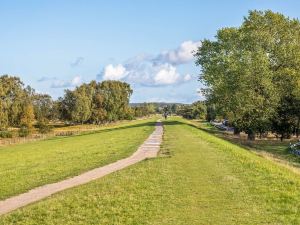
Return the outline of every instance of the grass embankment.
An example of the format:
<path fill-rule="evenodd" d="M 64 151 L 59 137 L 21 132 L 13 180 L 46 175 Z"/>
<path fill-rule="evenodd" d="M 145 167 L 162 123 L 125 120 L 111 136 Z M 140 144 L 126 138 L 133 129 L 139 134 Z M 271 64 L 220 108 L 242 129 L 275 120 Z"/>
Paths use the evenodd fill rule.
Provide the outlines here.
<path fill-rule="evenodd" d="M 41 185 L 58 181 L 68 177 L 76 175 L 88 170 L 105 165 L 126 157 L 133 153 L 138 147 L 151 133 L 154 129 L 155 119 L 134 121 L 111 128 L 103 129 L 102 130 L 69 137 L 58 137 L 46 140 L 0 148 L 0 199 L 4 199 L 10 196 L 25 192 L 28 190 Z"/>
<path fill-rule="evenodd" d="M 176 119 L 165 122 L 165 131 L 164 142 L 161 155 L 165 157 L 144 161 L 121 171 L 112 174 L 91 183 L 65 191 L 38 203 L 29 206 L 2 217 L 0 223 L 4 225 L 15 224 L 137 224 L 201 224 L 205 225 L 244 224 L 300 224 L 300 181 L 299 176 L 286 169 L 260 157 L 238 146 L 223 140 L 187 124 L 185 120 Z"/>
<path fill-rule="evenodd" d="M 293 143 L 298 141 L 296 139 L 280 141 L 279 139 L 272 139 L 274 140 L 266 139 L 260 139 L 253 141 L 249 141 L 244 137 L 235 136 L 231 133 L 226 133 L 228 132 L 221 131 L 213 126 L 207 122 L 201 121 L 192 121 L 191 123 L 208 132 L 216 136 L 238 145 L 256 153 L 259 155 L 287 166 L 292 169 L 300 173 L 300 157 L 296 155 L 290 153 L 288 149 L 289 143 L 291 142 Z"/>

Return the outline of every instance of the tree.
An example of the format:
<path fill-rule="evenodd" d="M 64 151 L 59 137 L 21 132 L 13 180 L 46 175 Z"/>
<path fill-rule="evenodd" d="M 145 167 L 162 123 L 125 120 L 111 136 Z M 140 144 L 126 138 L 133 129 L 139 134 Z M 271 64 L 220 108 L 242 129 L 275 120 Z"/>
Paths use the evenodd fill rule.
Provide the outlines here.
<path fill-rule="evenodd" d="M 20 79 L 16 77 L 12 77 L 7 75 L 4 75 L 0 77 L 0 83 L 1 105 L 1 113 L 3 117 L 2 118 L 4 119 L 1 119 L 2 127 L 13 126 L 18 126 L 20 123 L 20 116 L 22 109 L 22 100 L 23 100 L 22 96 L 24 95 L 23 84 L 20 80 Z"/>
<path fill-rule="evenodd" d="M 23 109 L 21 115 L 20 128 L 19 132 L 20 136 L 26 136 L 32 132 L 33 127 L 34 115 L 34 111 L 33 106 L 31 102 L 27 100 L 23 105 Z"/>
<path fill-rule="evenodd" d="M 66 89 L 65 92 L 64 97 L 60 97 L 56 103 L 57 110 L 59 115 L 59 119 L 65 121 L 72 121 L 71 113 L 75 106 L 75 97 L 74 93 L 70 90 Z"/>
<path fill-rule="evenodd" d="M 183 105 L 178 109 L 177 113 L 183 117 L 187 119 L 205 119 L 206 117 L 207 112 L 207 108 L 205 103 L 201 101 L 197 101 L 190 105 Z"/>
<path fill-rule="evenodd" d="M 299 21 L 287 18 L 280 14 L 269 11 L 250 11 L 249 15 L 241 26 L 237 28 L 226 28 L 219 30 L 215 41 L 204 40 L 201 45 L 196 54 L 196 64 L 202 66 L 202 73 L 200 77 L 201 82 L 208 87 L 202 91 L 209 100 L 223 116 L 229 118 L 234 126 L 239 130 L 242 130 L 248 133 L 248 139 L 254 139 L 256 133 L 263 133 L 270 129 L 272 118 L 276 117 L 283 102 L 287 93 L 287 85 L 292 92 L 299 92 L 300 44 L 298 40 L 300 34 Z M 283 118 L 278 115 L 278 119 Z"/>
<path fill-rule="evenodd" d="M 154 105 L 155 104 L 149 103 L 143 103 L 135 107 L 133 107 L 134 115 L 135 117 L 139 117 L 148 116 L 156 113 L 156 109 Z"/>
<path fill-rule="evenodd" d="M 54 117 L 54 104 L 52 99 L 50 95 L 44 94 L 38 94 L 34 93 L 32 98 L 33 100 L 33 105 L 35 117 L 37 121 L 48 120 L 53 119 Z"/>
<path fill-rule="evenodd" d="M 129 106 L 129 99 L 132 93 L 132 91 L 129 84 L 123 82 L 117 81 L 105 81 L 98 83 L 95 81 L 93 81 L 88 84 L 83 84 L 78 87 L 76 87 L 74 91 L 66 90 L 65 93 L 64 98 L 60 98 L 56 104 L 60 115 L 61 119 L 69 121 L 76 123 L 84 123 L 89 122 L 99 124 L 103 122 L 109 122 L 121 119 L 126 119 L 130 117 L 128 114 L 132 112 Z"/>
<path fill-rule="evenodd" d="M 30 111 L 32 110 L 31 93 L 32 89 L 29 87 L 24 88 L 24 86 L 20 79 L 16 77 L 5 75 L 0 76 L 0 128 L 5 129 L 10 126 L 21 126 L 25 122 L 28 124 L 32 124 L 34 120 L 32 116 L 33 112 Z"/>
<path fill-rule="evenodd" d="M 271 119 L 272 123 L 272 131 L 275 132 L 280 135 L 281 142 L 284 138 L 289 138 L 293 132 L 295 132 L 298 138 L 299 132 L 299 127 L 300 103 L 293 97 L 289 97 L 291 98 L 285 97 L 287 98 L 282 99 L 281 103 L 278 107 L 276 115 Z"/>
<path fill-rule="evenodd" d="M 79 87 L 76 88 L 74 92 L 73 91 L 75 101 L 71 112 L 71 117 L 72 121 L 79 123 L 83 123 L 89 120 L 91 116 L 92 110 L 92 95 L 91 91 L 90 86 L 84 84 Z"/>
<path fill-rule="evenodd" d="M 100 83 L 99 82 L 99 87 L 103 96 L 104 100 L 104 107 L 107 114 L 107 121 L 114 121 L 120 119 L 124 119 L 125 114 L 123 113 L 128 110 L 129 104 L 129 100 L 132 93 L 132 88 L 131 90 L 130 85 L 124 82 L 116 81 L 104 81 Z"/>

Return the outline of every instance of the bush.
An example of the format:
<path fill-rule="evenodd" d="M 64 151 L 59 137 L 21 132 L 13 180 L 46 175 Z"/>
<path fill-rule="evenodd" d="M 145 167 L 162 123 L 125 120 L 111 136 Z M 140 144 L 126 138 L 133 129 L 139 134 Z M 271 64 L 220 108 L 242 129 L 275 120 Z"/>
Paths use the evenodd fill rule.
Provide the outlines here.
<path fill-rule="evenodd" d="M 39 122 L 37 125 L 39 133 L 44 134 L 51 132 L 52 128 L 52 127 L 43 122 Z"/>
<path fill-rule="evenodd" d="M 27 137 L 30 133 L 30 129 L 29 131 L 28 127 L 25 126 L 21 126 L 18 133 L 19 133 L 19 137 Z"/>
<path fill-rule="evenodd" d="M 0 130 L 0 138 L 12 138 L 12 132 L 7 130 Z"/>

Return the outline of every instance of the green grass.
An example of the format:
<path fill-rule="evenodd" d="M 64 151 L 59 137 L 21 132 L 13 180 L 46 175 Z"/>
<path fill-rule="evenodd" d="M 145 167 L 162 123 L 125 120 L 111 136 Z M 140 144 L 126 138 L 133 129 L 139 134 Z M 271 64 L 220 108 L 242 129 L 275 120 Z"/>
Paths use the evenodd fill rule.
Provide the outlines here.
<path fill-rule="evenodd" d="M 88 170 L 108 164 L 122 158 L 124 158 L 132 154 L 154 129 L 155 119 L 142 120 L 129 122 L 124 124 L 92 133 L 87 133 L 70 137 L 58 137 L 46 140 L 0 148 L 0 199 L 4 199 L 10 196 L 25 192 L 28 190 L 41 185 L 58 181 L 68 177 L 76 175 Z"/>
<path fill-rule="evenodd" d="M 260 155 L 284 164 L 286 164 L 295 168 L 298 169 L 300 168 L 300 157 L 289 152 L 288 147 L 290 142 L 295 143 L 296 140 L 285 140 L 281 142 L 280 140 L 269 140 L 261 139 L 253 141 L 249 141 L 243 138 L 239 138 L 231 134 L 221 131 L 213 126 L 206 122 L 200 121 L 192 121 L 192 123 L 204 130 L 216 136 L 248 149 L 255 152 Z"/>
<path fill-rule="evenodd" d="M 185 121 L 178 118 L 165 122 L 165 132 L 163 145 L 160 158 L 144 161 L 128 168 L 87 184 L 57 194 L 43 201 L 23 208 L 0 218 L 0 225 L 19 224 L 62 224 L 66 225 L 71 224 L 137 224 L 184 224 L 222 225 L 235 224 L 239 225 L 278 224 L 300 224 L 300 177 L 289 170 L 235 145 L 196 128 Z"/>

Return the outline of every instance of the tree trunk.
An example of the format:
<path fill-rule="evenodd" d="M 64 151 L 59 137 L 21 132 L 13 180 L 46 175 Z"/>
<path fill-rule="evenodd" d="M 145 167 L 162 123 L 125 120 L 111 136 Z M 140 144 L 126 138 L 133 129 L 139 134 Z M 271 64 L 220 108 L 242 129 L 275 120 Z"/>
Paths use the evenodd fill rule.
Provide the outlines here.
<path fill-rule="evenodd" d="M 240 136 L 238 135 L 240 135 L 240 131 L 239 128 L 234 127 L 234 135 Z"/>
<path fill-rule="evenodd" d="M 298 118 L 296 130 L 296 137 L 299 138 L 300 128 L 300 118 Z"/>
<path fill-rule="evenodd" d="M 251 141 L 254 141 L 255 139 L 255 132 L 251 131 L 250 132 L 249 130 L 247 139 Z"/>

